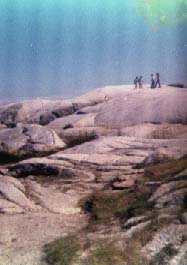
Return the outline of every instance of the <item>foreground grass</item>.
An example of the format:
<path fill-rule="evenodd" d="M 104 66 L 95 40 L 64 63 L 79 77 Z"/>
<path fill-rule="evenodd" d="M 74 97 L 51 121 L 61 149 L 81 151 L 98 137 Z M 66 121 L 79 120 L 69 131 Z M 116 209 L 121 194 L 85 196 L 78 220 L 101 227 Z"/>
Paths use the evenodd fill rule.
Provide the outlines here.
<path fill-rule="evenodd" d="M 117 245 L 117 243 L 113 242 L 108 242 L 104 241 L 102 242 L 98 242 L 93 248 L 87 258 L 82 261 L 81 265 L 144 265 L 148 264 L 146 260 L 140 256 L 138 252 L 134 248 L 133 250 L 126 247 Z"/>
<path fill-rule="evenodd" d="M 84 241 L 84 238 L 79 237 L 76 235 L 72 236 L 68 236 L 54 241 L 48 244 L 44 247 L 45 257 L 44 259 L 47 264 L 52 265 L 148 265 L 147 261 L 140 256 L 136 249 L 130 249 L 119 244 L 119 242 L 103 240 L 93 242 L 92 245 Z M 84 258 L 81 253 L 88 253 Z"/>
<path fill-rule="evenodd" d="M 44 251 L 45 255 L 44 259 L 48 265 L 69 265 L 73 264 L 78 254 L 78 253 L 81 249 L 81 247 L 79 239 L 77 236 L 72 235 L 59 239 L 58 239 L 44 246 Z"/>

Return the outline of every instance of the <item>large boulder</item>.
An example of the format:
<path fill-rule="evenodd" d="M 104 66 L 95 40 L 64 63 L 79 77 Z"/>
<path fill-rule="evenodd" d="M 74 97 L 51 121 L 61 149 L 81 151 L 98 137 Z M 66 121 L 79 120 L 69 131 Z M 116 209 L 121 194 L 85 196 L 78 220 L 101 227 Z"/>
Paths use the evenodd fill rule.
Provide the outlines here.
<path fill-rule="evenodd" d="M 55 132 L 49 129 L 36 124 L 28 125 L 23 125 L 21 124 L 17 127 L 13 128 L 9 128 L 0 130 L 0 151 L 2 158 L 10 157 L 21 158 L 25 157 L 45 155 L 58 150 L 65 148 L 64 142 L 57 136 Z"/>

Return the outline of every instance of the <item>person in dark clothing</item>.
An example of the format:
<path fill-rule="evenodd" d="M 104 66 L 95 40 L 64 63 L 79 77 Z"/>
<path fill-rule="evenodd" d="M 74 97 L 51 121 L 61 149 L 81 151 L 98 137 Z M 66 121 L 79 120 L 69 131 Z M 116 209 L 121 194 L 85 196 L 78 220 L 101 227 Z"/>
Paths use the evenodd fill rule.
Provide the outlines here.
<path fill-rule="evenodd" d="M 152 89 L 155 88 L 155 78 L 153 74 L 151 74 L 151 87 Z"/>
<path fill-rule="evenodd" d="M 161 88 L 160 75 L 159 73 L 156 73 L 156 79 L 155 84 L 155 88 L 156 88 L 158 84 L 159 88 Z"/>
<path fill-rule="evenodd" d="M 135 89 L 137 89 L 138 83 L 138 78 L 137 76 L 134 80 Z"/>
<path fill-rule="evenodd" d="M 73 103 L 72 102 L 73 112 L 77 112 L 75 111 L 79 110 L 78 104 L 77 103 Z"/>
<path fill-rule="evenodd" d="M 143 88 L 143 77 L 141 75 L 140 78 L 138 80 L 139 88 Z"/>

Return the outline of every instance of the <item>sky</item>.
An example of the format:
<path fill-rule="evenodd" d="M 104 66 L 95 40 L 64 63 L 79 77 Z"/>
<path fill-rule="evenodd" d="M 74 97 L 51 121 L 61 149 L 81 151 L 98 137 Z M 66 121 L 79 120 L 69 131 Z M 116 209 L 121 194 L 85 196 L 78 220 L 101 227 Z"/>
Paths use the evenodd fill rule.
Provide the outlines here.
<path fill-rule="evenodd" d="M 82 94 L 95 88 L 110 85 L 132 84 L 135 76 L 143 75 L 144 81 L 148 84 L 151 73 L 160 72 L 162 83 L 169 83 L 178 82 L 187 84 L 187 0 L 84 0 L 0 0 L 0 99 L 13 99 L 29 97 L 72 97 Z"/>

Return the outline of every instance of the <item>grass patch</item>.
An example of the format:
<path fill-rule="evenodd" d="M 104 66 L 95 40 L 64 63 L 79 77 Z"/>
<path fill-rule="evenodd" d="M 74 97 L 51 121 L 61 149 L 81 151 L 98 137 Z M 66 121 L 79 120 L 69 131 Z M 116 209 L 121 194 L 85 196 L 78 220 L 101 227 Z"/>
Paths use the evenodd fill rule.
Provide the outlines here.
<path fill-rule="evenodd" d="M 148 264 L 146 260 L 142 257 L 139 254 L 135 249 L 131 249 L 123 247 L 124 246 L 119 246 L 114 242 L 108 242 L 104 241 L 96 244 L 90 252 L 90 253 L 87 258 L 82 261 L 81 265 L 144 265 Z"/>
<path fill-rule="evenodd" d="M 171 179 L 171 177 L 187 169 L 187 157 L 185 157 L 177 160 L 173 160 L 155 165 L 147 167 L 145 170 L 145 178 L 148 178 L 149 180 L 156 181 L 162 181 L 162 180 L 166 181 Z"/>
<path fill-rule="evenodd" d="M 154 204 L 149 202 L 148 200 L 153 192 L 153 189 L 145 184 L 148 181 L 161 181 L 166 182 L 171 179 L 171 177 L 183 171 L 187 168 L 187 157 L 179 159 L 170 161 L 147 167 L 143 178 L 139 180 L 137 186 L 129 190 L 125 190 L 116 192 L 108 191 L 102 191 L 95 193 L 84 199 L 80 201 L 79 205 L 84 212 L 90 213 L 91 218 L 91 222 L 93 225 L 93 222 L 100 224 L 109 224 L 109 221 L 114 219 L 124 221 L 132 217 L 135 217 L 144 214 L 148 211 L 152 211 L 154 207 Z M 184 202 L 184 208 L 187 208 L 187 197 L 185 197 Z"/>
<path fill-rule="evenodd" d="M 70 265 L 74 263 L 74 261 L 78 255 L 78 253 L 81 249 L 81 245 L 78 237 L 73 235 L 58 239 L 49 243 L 44 246 L 44 251 L 45 255 L 44 259 L 47 264 L 52 265 Z"/>
<path fill-rule="evenodd" d="M 148 202 L 148 199 L 150 195 L 149 189 L 145 187 L 141 187 L 141 189 L 137 189 L 126 191 L 113 192 L 111 191 L 101 191 L 94 194 L 82 200 L 79 204 L 84 211 L 90 214 L 91 217 L 90 224 L 109 224 L 110 220 L 118 220 L 123 222 L 132 217 L 134 217 L 144 213 L 147 211 L 152 209 L 153 204 Z"/>
<path fill-rule="evenodd" d="M 162 265 L 160 264 L 164 265 L 168 264 L 168 260 L 169 260 L 173 257 L 178 254 L 178 250 L 174 247 L 173 246 L 172 244 L 170 244 L 166 245 L 166 246 L 162 248 L 160 252 L 156 254 L 156 256 L 151 260 L 149 265 Z"/>
<path fill-rule="evenodd" d="M 61 239 L 56 240 L 44 246 L 44 252 L 45 256 L 44 258 L 45 262 L 50 265 L 73 265 L 77 264 L 82 265 L 148 265 L 147 261 L 139 254 L 139 248 L 133 247 L 134 248 L 125 247 L 123 243 L 114 241 L 102 240 L 99 241 L 97 240 L 91 244 L 83 239 L 80 235 L 79 237 L 75 235 L 73 236 L 68 236 Z M 83 252 L 88 254 L 86 256 L 82 256 Z"/>

